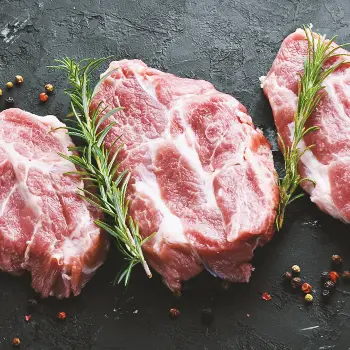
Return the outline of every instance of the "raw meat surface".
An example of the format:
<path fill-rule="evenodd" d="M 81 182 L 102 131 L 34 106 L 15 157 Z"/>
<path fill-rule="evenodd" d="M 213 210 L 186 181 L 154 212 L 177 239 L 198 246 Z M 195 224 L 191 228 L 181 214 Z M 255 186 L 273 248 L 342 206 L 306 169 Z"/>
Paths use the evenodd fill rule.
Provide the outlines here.
<path fill-rule="evenodd" d="M 311 151 L 307 151 L 301 159 L 299 166 L 299 173 L 316 181 L 315 187 L 309 182 L 304 182 L 303 187 L 311 196 L 311 200 L 317 204 L 321 210 L 345 222 L 350 222 L 350 75 L 350 65 L 343 65 L 324 80 L 325 94 L 318 106 L 307 122 L 307 126 L 318 126 L 319 130 L 308 134 L 300 145 L 300 150 L 310 145 L 314 145 Z M 299 29 L 284 40 L 270 71 L 263 83 L 263 89 L 270 102 L 273 112 L 276 126 L 286 145 L 291 145 L 294 129 L 294 114 L 297 108 L 298 80 L 298 74 L 303 72 L 303 65 L 307 55 L 307 40 L 303 30 Z M 331 59 L 325 64 L 328 66 L 345 57 Z M 337 53 L 350 54 L 346 50 L 338 49 Z M 315 34 L 316 42 L 319 37 Z"/>
<path fill-rule="evenodd" d="M 235 282 L 247 282 L 253 269 L 250 263 L 255 248 L 271 239 L 279 196 L 270 146 L 260 130 L 256 130 L 244 106 L 231 96 L 218 92 L 210 82 L 181 78 L 148 67 L 140 60 L 124 60 L 111 63 L 106 78 L 101 85 L 94 101 L 95 108 L 100 101 L 107 110 L 117 106 L 123 106 L 124 110 L 111 117 L 106 123 L 117 122 L 105 141 L 108 148 L 119 134 L 125 145 L 120 155 L 121 169 L 131 169 L 131 181 L 129 187 L 130 213 L 139 224 L 142 235 L 147 236 L 156 231 L 155 236 L 144 248 L 147 259 L 153 268 L 159 272 L 170 289 L 178 292 L 181 288 L 181 282 L 196 275 L 205 268 L 216 276 Z"/>
<path fill-rule="evenodd" d="M 79 294 L 82 288 L 103 262 L 109 243 L 94 222 L 94 218 L 99 214 L 87 206 L 86 202 L 77 195 L 77 188 L 84 185 L 77 179 L 63 173 L 76 170 L 73 164 L 59 156 L 58 152 L 69 154 L 67 147 L 74 145 L 64 129 L 51 132 L 54 128 L 65 126 L 54 116 L 40 117 L 18 109 L 9 109 L 0 113 L 0 268 L 15 275 L 27 270 L 32 274 L 32 287 L 44 297 L 51 295 L 61 298 Z"/>

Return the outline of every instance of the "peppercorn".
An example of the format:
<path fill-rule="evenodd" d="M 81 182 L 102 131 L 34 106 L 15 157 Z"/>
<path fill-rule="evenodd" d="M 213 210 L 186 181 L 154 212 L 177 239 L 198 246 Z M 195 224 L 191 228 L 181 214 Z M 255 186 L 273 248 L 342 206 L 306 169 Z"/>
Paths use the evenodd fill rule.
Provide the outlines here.
<path fill-rule="evenodd" d="M 337 272 L 333 271 L 330 272 L 330 277 L 331 281 L 335 283 L 336 284 L 339 278 L 339 274 Z"/>
<path fill-rule="evenodd" d="M 283 278 L 286 282 L 291 280 L 293 277 L 291 272 L 287 271 L 285 273 L 284 271 Z"/>
<path fill-rule="evenodd" d="M 47 101 L 48 99 L 48 95 L 45 93 L 40 93 L 39 97 L 41 102 L 43 102 L 43 103 Z"/>
<path fill-rule="evenodd" d="M 329 272 L 322 272 L 321 277 L 321 283 L 323 284 L 329 280 L 330 278 Z"/>
<path fill-rule="evenodd" d="M 213 312 L 211 308 L 203 308 L 202 311 L 202 317 L 201 315 L 202 323 L 205 325 L 210 325 L 212 322 L 214 317 L 213 316 Z"/>
<path fill-rule="evenodd" d="M 313 296 L 310 294 L 306 294 L 304 299 L 306 299 L 304 300 L 308 303 L 311 303 L 313 300 Z"/>
<path fill-rule="evenodd" d="M 291 284 L 294 289 L 299 288 L 302 284 L 302 282 L 300 278 L 299 277 L 295 277 L 291 280 Z"/>
<path fill-rule="evenodd" d="M 7 88 L 10 89 L 13 87 L 13 83 L 11 82 L 7 82 L 6 85 Z"/>
<path fill-rule="evenodd" d="M 303 283 L 301 287 L 301 288 L 304 293 L 309 294 L 312 290 L 312 286 L 308 283 Z"/>
<path fill-rule="evenodd" d="M 50 93 L 54 90 L 54 86 L 51 84 L 46 84 L 45 87 L 46 92 Z"/>
<path fill-rule="evenodd" d="M 229 290 L 230 286 L 230 282 L 226 280 L 223 280 L 221 284 L 221 288 L 225 291 Z"/>
<path fill-rule="evenodd" d="M 4 95 L 3 94 L 2 89 L 0 89 L 0 96 Z"/>
<path fill-rule="evenodd" d="M 169 311 L 169 315 L 171 319 L 175 319 L 179 317 L 180 315 L 180 310 L 179 310 L 175 308 L 171 308 Z"/>
<path fill-rule="evenodd" d="M 296 277 L 300 275 L 300 271 L 301 271 L 300 267 L 297 265 L 293 265 L 291 269 L 292 269 L 292 273 L 294 277 Z"/>
<path fill-rule="evenodd" d="M 344 271 L 342 274 L 343 279 L 347 282 L 350 282 L 350 271 Z"/>
<path fill-rule="evenodd" d="M 57 316 L 58 319 L 61 320 L 65 320 L 66 318 L 66 313 L 64 312 L 59 312 Z"/>
<path fill-rule="evenodd" d="M 23 77 L 20 75 L 16 75 L 15 79 L 17 84 L 22 84 L 23 82 Z"/>
<path fill-rule="evenodd" d="M 327 303 L 330 299 L 331 293 L 329 289 L 324 289 L 322 292 L 322 298 L 325 303 Z"/>
<path fill-rule="evenodd" d="M 18 347 L 20 346 L 20 342 L 21 343 L 19 338 L 18 337 L 14 337 L 16 338 L 13 338 L 12 343 L 13 346 Z"/>
<path fill-rule="evenodd" d="M 335 283 L 330 280 L 328 281 L 326 281 L 324 285 L 324 288 L 329 290 L 332 291 L 335 287 Z"/>
<path fill-rule="evenodd" d="M 31 320 L 31 315 L 25 315 L 25 319 L 27 323 L 28 322 Z"/>
<path fill-rule="evenodd" d="M 10 108 L 13 107 L 15 103 L 13 98 L 12 97 L 8 97 L 5 101 L 5 106 L 6 108 Z"/>
<path fill-rule="evenodd" d="M 332 255 L 331 259 L 332 265 L 334 268 L 338 268 L 342 265 L 343 261 L 342 257 L 338 255 Z"/>

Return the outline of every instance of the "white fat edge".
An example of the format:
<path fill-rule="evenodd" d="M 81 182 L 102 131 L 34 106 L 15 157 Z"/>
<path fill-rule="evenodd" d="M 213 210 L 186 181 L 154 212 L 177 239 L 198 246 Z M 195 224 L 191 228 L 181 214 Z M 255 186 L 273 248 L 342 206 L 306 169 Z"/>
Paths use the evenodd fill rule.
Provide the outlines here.
<path fill-rule="evenodd" d="M 321 207 L 332 215 L 339 218 L 339 210 L 335 206 L 332 199 L 331 195 L 331 191 L 328 172 L 329 168 L 329 165 L 325 165 L 319 162 L 314 155 L 311 150 L 307 150 L 301 158 L 301 162 L 303 163 L 307 177 L 315 181 L 316 185 L 313 189 L 310 194 L 311 201 L 315 202 Z M 295 125 L 293 121 L 288 127 L 290 131 L 290 140 L 292 141 L 294 133 Z M 306 148 L 305 140 L 301 140 L 298 145 L 301 152 Z"/>
<path fill-rule="evenodd" d="M 264 86 L 263 87 L 264 83 L 264 82 L 266 78 L 266 76 L 262 75 L 264 76 L 260 76 L 259 79 L 260 83 L 260 87 L 263 88 Z"/>
<path fill-rule="evenodd" d="M 162 221 L 153 240 L 155 250 L 159 251 L 163 240 L 172 243 L 189 244 L 184 234 L 183 226 L 180 219 L 171 212 L 162 199 L 158 183 L 155 174 L 147 169 L 144 165 L 140 164 L 135 170 L 140 174 L 141 180 L 136 179 L 135 186 L 135 193 L 141 193 L 151 198 L 155 206 L 162 216 L 163 216 Z"/>

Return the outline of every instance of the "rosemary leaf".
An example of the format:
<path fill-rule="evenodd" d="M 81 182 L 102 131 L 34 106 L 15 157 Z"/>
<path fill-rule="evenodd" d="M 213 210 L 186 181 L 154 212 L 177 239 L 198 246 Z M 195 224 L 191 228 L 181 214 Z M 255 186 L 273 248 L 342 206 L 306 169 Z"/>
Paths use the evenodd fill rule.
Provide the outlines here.
<path fill-rule="evenodd" d="M 118 283 L 123 281 L 126 286 L 130 279 L 132 268 L 138 264 L 142 265 L 148 277 L 153 277 L 142 252 L 142 245 L 149 240 L 152 236 L 143 240 L 139 232 L 138 224 L 134 224 L 133 220 L 128 213 L 128 202 L 126 198 L 126 190 L 130 175 L 129 171 L 124 171 L 118 174 L 118 165 L 115 161 L 122 145 L 115 147 L 120 137 L 114 141 L 111 148 L 107 150 L 104 145 L 105 138 L 116 123 L 112 122 L 100 130 L 101 125 L 112 115 L 123 108 L 121 106 L 106 113 L 106 108 L 101 108 L 101 102 L 94 110 L 90 110 L 92 100 L 98 88 L 92 90 L 90 84 L 91 74 L 107 59 L 88 59 L 77 62 L 67 57 L 61 60 L 56 60 L 58 65 L 50 68 L 62 69 L 67 75 L 68 82 L 71 87 L 65 91 L 70 98 L 72 114 L 75 118 L 75 126 L 67 128 L 69 135 L 80 137 L 85 145 L 73 148 L 75 153 L 71 155 L 59 154 L 64 158 L 78 166 L 80 170 L 71 173 L 89 181 L 87 186 L 92 190 L 78 189 L 80 196 L 106 214 L 104 220 L 96 220 L 95 223 L 115 238 L 116 245 L 127 262 L 126 266 L 117 276 Z M 104 79 L 102 78 L 98 84 Z"/>
<path fill-rule="evenodd" d="M 303 26 L 308 44 L 308 56 L 304 63 L 304 71 L 298 83 L 298 101 L 297 110 L 294 116 L 294 123 L 295 125 L 293 138 L 290 148 L 285 145 L 280 134 L 278 134 L 282 152 L 284 156 L 285 168 L 285 176 L 279 180 L 280 200 L 276 220 L 277 229 L 281 230 L 284 220 L 286 206 L 293 201 L 303 196 L 303 194 L 293 195 L 300 184 L 305 181 L 310 181 L 315 185 L 314 180 L 307 178 L 303 178 L 299 175 L 297 170 L 299 161 L 304 153 L 314 146 L 312 145 L 301 151 L 298 146 L 301 140 L 309 133 L 318 130 L 318 126 L 312 126 L 305 129 L 305 124 L 319 103 L 323 95 L 324 86 L 322 85 L 325 79 L 336 69 L 347 61 L 343 60 L 325 69 L 323 67 L 325 62 L 329 59 L 335 57 L 343 56 L 346 54 L 337 54 L 336 51 L 339 47 L 343 47 L 348 44 L 332 47 L 336 36 L 327 41 L 319 35 L 315 44 L 315 36 L 310 27 Z"/>

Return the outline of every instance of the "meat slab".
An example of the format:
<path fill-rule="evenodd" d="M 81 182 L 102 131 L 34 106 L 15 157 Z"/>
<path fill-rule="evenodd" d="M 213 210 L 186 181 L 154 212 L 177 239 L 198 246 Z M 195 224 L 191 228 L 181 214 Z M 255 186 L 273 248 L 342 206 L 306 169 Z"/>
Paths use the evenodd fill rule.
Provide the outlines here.
<path fill-rule="evenodd" d="M 33 288 L 44 297 L 51 295 L 61 298 L 79 294 L 82 288 L 102 263 L 108 247 L 108 241 L 93 222 L 97 214 L 77 194 L 77 188 L 83 186 L 79 180 L 71 176 L 65 176 L 64 173 L 76 170 L 73 164 L 59 156 L 58 152 L 69 154 L 67 147 L 74 145 L 65 130 L 50 131 L 55 128 L 64 126 L 55 116 L 40 117 L 17 109 L 9 109 L 0 113 L 0 268 L 15 275 L 27 270 L 31 273 Z"/>
<path fill-rule="evenodd" d="M 316 187 L 309 182 L 304 182 L 303 187 L 311 196 L 311 200 L 318 205 L 321 210 L 345 222 L 350 222 L 350 69 L 349 65 L 343 65 L 324 81 L 325 94 L 315 111 L 307 122 L 307 126 L 318 126 L 320 130 L 308 134 L 300 145 L 301 150 L 310 145 L 314 145 L 311 151 L 307 151 L 299 164 L 299 173 L 316 181 Z M 297 107 L 299 73 L 303 73 L 303 65 L 307 55 L 307 40 L 303 30 L 298 29 L 284 40 L 270 71 L 263 83 L 263 88 L 272 108 L 276 126 L 286 145 L 290 146 L 294 130 L 294 117 Z M 328 66 L 345 57 L 329 60 L 326 64 Z M 338 49 L 337 53 L 350 54 L 346 50 Z M 318 35 L 314 35 L 317 43 Z"/>
<path fill-rule="evenodd" d="M 139 223 L 142 235 L 147 236 L 156 233 L 144 248 L 146 257 L 151 266 L 161 274 L 168 287 L 175 292 L 181 290 L 181 282 L 196 275 L 205 268 L 215 276 L 235 282 L 248 282 L 253 268 L 250 262 L 254 249 L 270 240 L 273 236 L 275 215 L 279 197 L 270 145 L 260 130 L 255 129 L 245 107 L 231 96 L 217 91 L 210 82 L 181 78 L 148 67 L 140 60 L 123 60 L 118 62 L 112 62 L 94 100 L 94 107 L 100 102 L 108 109 L 121 105 L 125 109 L 111 117 L 106 123 L 114 120 L 116 124 L 106 140 L 106 146 L 110 147 L 117 136 L 121 135 L 125 145 L 120 155 L 121 169 L 131 169 L 131 180 L 129 188 L 130 212 L 135 221 Z"/>

